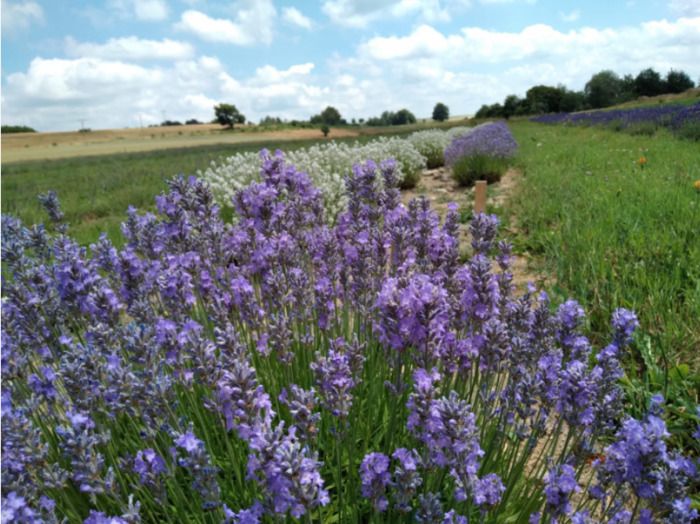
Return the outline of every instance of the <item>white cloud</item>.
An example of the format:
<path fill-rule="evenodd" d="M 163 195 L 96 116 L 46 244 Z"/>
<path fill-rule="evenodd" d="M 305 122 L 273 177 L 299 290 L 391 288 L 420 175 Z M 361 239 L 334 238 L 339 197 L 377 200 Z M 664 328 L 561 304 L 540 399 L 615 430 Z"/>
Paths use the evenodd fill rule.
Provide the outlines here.
<path fill-rule="evenodd" d="M 110 0 L 109 5 L 112 9 L 116 11 L 123 17 L 128 18 L 133 17 L 141 21 L 162 21 L 167 19 L 169 12 L 169 8 L 166 0 Z"/>
<path fill-rule="evenodd" d="M 322 11 L 330 18 L 333 23 L 346 27 L 365 28 L 373 22 L 390 18 L 400 18 L 408 16 L 417 16 L 420 21 L 429 23 L 440 22 L 449 22 L 454 16 L 470 7 L 475 3 L 484 5 L 493 4 L 506 4 L 517 3 L 534 4 L 538 0 L 374 0 L 325 0 L 322 6 Z"/>
<path fill-rule="evenodd" d="M 311 63 L 295 64 L 283 70 L 269 65 L 260 67 L 248 78 L 234 78 L 217 57 L 204 56 L 194 59 L 177 61 L 165 67 L 136 65 L 122 61 L 97 58 L 53 59 L 34 58 L 26 72 L 9 74 L 3 90 L 2 109 L 4 122 L 21 121 L 42 130 L 72 129 L 77 118 L 84 118 L 90 128 L 103 128 L 158 123 L 164 118 L 182 120 L 193 118 L 206 122 L 213 117 L 213 105 L 223 101 L 234 103 L 252 120 L 270 113 L 285 118 L 306 118 L 331 103 L 338 104 L 346 97 L 359 95 L 354 91 L 347 93 L 320 82 L 314 83 L 309 76 L 315 65 Z"/>
<path fill-rule="evenodd" d="M 140 39 L 134 36 L 120 38 L 112 38 L 103 44 L 84 42 L 79 42 L 70 37 L 65 38 L 66 55 L 73 57 L 90 57 L 111 60 L 135 61 L 144 60 L 180 60 L 192 57 L 194 53 L 192 45 L 188 43 L 169 39 L 155 40 Z"/>
<path fill-rule="evenodd" d="M 26 71 L 10 74 L 3 86 L 2 112 L 4 121 L 21 121 L 41 130 L 73 128 L 77 118 L 86 118 L 91 128 L 137 125 L 139 115 L 145 124 L 160 122 L 164 117 L 181 120 L 196 118 L 205 122 L 212 118 L 212 105 L 221 102 L 233 102 L 252 121 L 268 114 L 285 118 L 307 118 L 329 104 L 338 108 L 345 118 L 378 116 L 383 110 L 407 107 L 418 116 L 428 116 L 437 100 L 446 103 L 455 115 L 473 112 L 482 104 L 500 101 L 510 93 L 522 94 L 535 83 L 562 84 L 580 90 L 591 75 L 607 67 L 625 75 L 651 66 L 664 74 L 670 68 L 685 70 L 693 79 L 700 75 L 696 57 L 700 55 L 700 17 L 653 21 L 617 29 L 584 27 L 565 32 L 541 23 L 510 32 L 471 27 L 445 33 L 425 23 L 405 34 L 372 37 L 360 44 L 351 56 L 329 55 L 325 64 L 301 63 L 262 65 L 246 76 L 213 55 L 193 58 L 184 52 L 181 58 L 161 41 L 138 40 L 121 56 L 125 38 L 99 44 L 72 44 L 84 53 L 69 59 L 34 59 Z M 165 53 L 172 57 L 155 63 L 136 61 Z"/>
<path fill-rule="evenodd" d="M 29 28 L 29 26 L 35 23 L 40 23 L 44 21 L 44 14 L 40 5 L 34 1 L 26 1 L 12 2 L 9 0 L 2 0 L 1 6 L 2 16 L 2 31 L 6 34 L 12 34 L 19 33 Z"/>
<path fill-rule="evenodd" d="M 562 83 L 573 89 L 581 89 L 593 73 L 609 68 L 623 74 L 635 74 L 649 66 L 663 73 L 672 68 L 685 70 L 693 79 L 700 74 L 696 58 L 700 53 L 700 18 L 682 18 L 674 21 L 660 20 L 617 29 L 586 27 L 569 31 L 560 31 L 545 24 L 534 24 L 516 32 L 499 32 L 476 27 L 466 27 L 455 33 L 443 33 L 428 25 L 421 25 L 406 35 L 373 37 L 360 44 L 356 56 L 336 61 L 333 74 L 350 73 L 367 80 L 371 86 L 368 107 L 376 100 L 386 108 L 410 107 L 417 115 L 427 115 L 437 96 L 450 106 L 455 114 L 475 111 L 481 104 L 501 101 L 508 93 L 522 94 L 535 83 L 554 85 Z"/>
<path fill-rule="evenodd" d="M 441 2 L 440 0 L 379 0 L 375 1 L 359 0 L 326 0 L 322 6 L 323 12 L 335 23 L 343 26 L 361 28 L 368 26 L 373 21 L 390 17 L 396 18 L 413 14 L 417 14 L 427 21 L 448 21 L 450 17 L 449 8 L 453 7 L 469 5 L 469 0 L 449 0 Z"/>
<path fill-rule="evenodd" d="M 285 7 L 282 11 L 282 16 L 283 20 L 293 25 L 306 29 L 311 29 L 313 25 L 311 19 L 307 17 L 294 7 Z"/>
<path fill-rule="evenodd" d="M 676 14 L 683 16 L 691 17 L 696 16 L 700 16 L 700 0 L 670 0 L 669 5 L 670 9 Z"/>
<path fill-rule="evenodd" d="M 271 0 L 244 0 L 237 11 L 233 20 L 227 19 L 213 18 L 200 11 L 194 10 L 188 10 L 182 13 L 180 21 L 175 25 L 177 29 L 191 33 L 206 41 L 247 46 L 259 43 L 270 44 L 273 39 L 273 27 L 276 16 L 276 10 Z"/>
<path fill-rule="evenodd" d="M 562 20 L 566 22 L 574 22 L 578 20 L 580 18 L 581 14 L 580 10 L 576 9 L 568 13 L 563 12 L 559 12 L 559 15 Z"/>

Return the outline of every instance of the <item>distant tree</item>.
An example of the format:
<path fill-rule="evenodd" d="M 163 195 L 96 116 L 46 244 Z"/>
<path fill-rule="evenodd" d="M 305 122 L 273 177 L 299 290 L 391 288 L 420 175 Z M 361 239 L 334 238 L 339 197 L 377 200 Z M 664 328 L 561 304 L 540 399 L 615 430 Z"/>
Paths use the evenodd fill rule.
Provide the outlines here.
<path fill-rule="evenodd" d="M 582 110 L 585 106 L 585 97 L 583 92 L 579 91 L 572 91 L 563 87 L 559 110 L 562 112 L 570 112 Z"/>
<path fill-rule="evenodd" d="M 593 108 L 600 108 L 607 107 L 616 103 L 621 95 L 623 84 L 621 80 L 617 74 L 610 70 L 605 70 L 593 75 L 589 81 L 585 84 L 584 92 L 588 105 Z"/>
<path fill-rule="evenodd" d="M 234 129 L 234 124 L 243 124 L 246 120 L 244 115 L 239 112 L 235 105 L 224 103 L 214 106 L 215 118 L 216 122 L 222 125 L 228 126 L 230 129 Z"/>
<path fill-rule="evenodd" d="M 324 124 L 321 127 L 321 132 L 323 133 L 324 137 L 327 137 L 330 131 L 330 127 L 328 125 Z"/>
<path fill-rule="evenodd" d="M 558 112 L 560 111 L 561 100 L 563 95 L 561 88 L 542 85 L 537 85 L 529 89 L 526 93 L 526 103 L 528 104 L 530 113 L 536 114 Z"/>
<path fill-rule="evenodd" d="M 635 89 L 635 78 L 631 74 L 627 74 L 622 77 L 620 81 L 620 86 L 619 93 L 615 102 L 616 103 L 621 103 L 629 101 L 634 100 L 637 96 Z"/>
<path fill-rule="evenodd" d="M 192 118 L 194 119 L 189 119 L 184 123 L 187 125 L 199 125 L 203 123 L 199 121 L 197 121 L 199 120 Z"/>
<path fill-rule="evenodd" d="M 264 116 L 260 121 L 260 125 L 277 125 L 282 123 L 282 119 L 278 117 L 268 116 Z"/>
<path fill-rule="evenodd" d="M 438 102 L 434 107 L 432 115 L 432 120 L 441 122 L 447 120 L 449 117 L 449 108 L 444 103 Z"/>
<path fill-rule="evenodd" d="M 507 119 L 516 114 L 519 107 L 522 103 L 521 99 L 516 95 L 508 95 L 505 99 L 503 105 L 503 116 Z"/>
<path fill-rule="evenodd" d="M 635 93 L 639 96 L 654 96 L 662 94 L 666 92 L 666 88 L 660 74 L 651 68 L 647 68 L 638 74 L 634 81 Z"/>
<path fill-rule="evenodd" d="M 14 125 L 1 125 L 1 134 L 24 133 L 33 133 L 37 131 L 30 127 L 26 126 L 18 125 L 20 126 Z"/>
<path fill-rule="evenodd" d="M 180 126 L 183 124 L 179 121 L 169 120 L 163 120 L 165 121 L 161 122 L 160 126 Z"/>
<path fill-rule="evenodd" d="M 310 120 L 311 124 L 325 124 L 329 126 L 334 126 L 343 123 L 343 121 L 340 112 L 336 108 L 331 106 L 327 106 L 320 114 L 312 116 Z"/>
<path fill-rule="evenodd" d="M 391 120 L 391 125 L 399 125 L 412 124 L 416 122 L 416 118 L 413 113 L 408 110 L 404 108 L 396 112 Z"/>
<path fill-rule="evenodd" d="M 665 79 L 666 89 L 668 93 L 680 93 L 685 91 L 694 87 L 694 84 L 690 77 L 683 71 L 670 70 L 667 74 Z"/>

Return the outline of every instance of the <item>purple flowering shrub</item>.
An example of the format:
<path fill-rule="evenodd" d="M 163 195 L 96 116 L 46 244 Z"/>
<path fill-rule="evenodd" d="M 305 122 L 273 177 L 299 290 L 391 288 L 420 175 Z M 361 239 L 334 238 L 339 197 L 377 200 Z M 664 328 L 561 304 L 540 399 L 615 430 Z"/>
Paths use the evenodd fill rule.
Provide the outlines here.
<path fill-rule="evenodd" d="M 507 125 L 503 122 L 481 124 L 474 128 L 468 133 L 454 138 L 444 151 L 445 165 L 450 166 L 454 177 L 460 185 L 471 185 L 477 180 L 486 180 L 490 183 L 498 181 L 507 167 L 508 163 L 515 155 L 517 151 L 517 144 Z"/>
<path fill-rule="evenodd" d="M 513 293 L 509 244 L 498 241 L 495 216 L 478 215 L 471 224 L 473 258 L 460 265 L 457 212 L 453 208 L 442 224 L 425 198 L 401 205 L 394 163 L 357 165 L 346 181 L 348 205 L 333 227 L 325 221 L 322 194 L 280 154 L 263 153 L 262 181 L 235 194 L 236 223 L 224 223 L 205 183 L 193 178 L 172 180 L 168 193 L 157 197 L 157 215 L 130 210 L 123 226 L 126 245 L 118 251 L 105 236 L 85 250 L 69 237 L 55 195 L 45 198 L 52 224 L 27 227 L 12 217 L 3 217 L 2 398 L 2 522 L 217 522 L 248 523 L 280 521 L 461 523 L 474 522 L 689 522 L 696 516 L 687 493 L 697 465 L 666 448 L 667 432 L 658 399 L 644 421 L 623 417 L 620 357 L 638 324 L 634 314 L 620 309 L 614 317 L 611 344 L 596 352 L 580 331 L 585 313 L 573 300 L 553 310 L 546 293 Z"/>

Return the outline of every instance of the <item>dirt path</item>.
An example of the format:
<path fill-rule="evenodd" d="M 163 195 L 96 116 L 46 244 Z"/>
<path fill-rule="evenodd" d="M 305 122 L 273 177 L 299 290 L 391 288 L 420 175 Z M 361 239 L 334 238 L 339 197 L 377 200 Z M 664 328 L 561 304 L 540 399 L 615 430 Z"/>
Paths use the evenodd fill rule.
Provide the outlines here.
<path fill-rule="evenodd" d="M 411 190 L 402 191 L 402 199 L 405 203 L 418 196 L 424 196 L 430 200 L 431 206 L 443 219 L 447 212 L 448 206 L 451 202 L 457 203 L 460 209 L 473 207 L 473 188 L 462 188 L 452 179 L 450 169 L 445 167 L 424 171 L 418 186 Z M 486 204 L 501 208 L 507 208 L 510 200 L 516 190 L 522 173 L 515 169 L 509 169 L 498 183 L 489 186 L 489 196 Z M 546 282 L 545 276 L 535 273 L 526 255 L 515 255 L 512 260 L 511 268 L 513 275 L 513 281 L 517 291 L 522 292 L 530 281 L 540 287 Z M 460 242 L 463 247 L 470 243 L 468 224 L 460 224 Z M 511 224 L 508 231 L 512 233 L 517 232 L 517 227 Z"/>

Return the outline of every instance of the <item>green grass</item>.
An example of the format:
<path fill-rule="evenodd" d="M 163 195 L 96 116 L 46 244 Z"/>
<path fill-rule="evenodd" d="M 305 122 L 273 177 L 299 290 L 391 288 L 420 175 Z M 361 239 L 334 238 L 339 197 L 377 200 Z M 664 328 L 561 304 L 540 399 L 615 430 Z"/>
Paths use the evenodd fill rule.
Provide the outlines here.
<path fill-rule="evenodd" d="M 194 175 L 198 169 L 204 169 L 214 160 L 243 151 L 257 151 L 263 148 L 291 150 L 324 141 L 320 132 L 318 139 L 280 142 L 265 141 L 235 145 L 219 145 L 148 152 L 14 163 L 2 166 L 2 211 L 18 217 L 28 224 L 44 222 L 46 217 L 37 199 L 38 194 L 53 190 L 57 192 L 74 238 L 83 245 L 94 242 L 104 230 L 117 245 L 121 243 L 120 225 L 130 204 L 140 209 L 153 209 L 154 197 L 165 189 L 167 180 L 177 174 Z M 360 137 L 334 139 L 338 142 L 366 142 L 375 138 L 379 133 L 369 133 Z M 402 126 L 393 133 L 384 128 L 384 134 L 406 134 L 409 126 Z"/>
<path fill-rule="evenodd" d="M 676 138 L 661 130 L 653 137 L 635 136 L 602 129 L 543 125 L 519 121 L 511 127 L 520 145 L 519 161 L 524 176 L 511 210 L 521 230 L 520 241 L 526 250 L 538 256 L 544 272 L 557 278 L 556 297 L 573 296 L 588 310 L 591 333 L 600 342 L 610 335 L 609 320 L 614 309 L 624 307 L 636 310 L 641 326 L 630 375 L 645 395 L 654 390 L 670 395 L 681 380 L 681 393 L 691 410 L 700 390 L 700 202 L 700 193 L 693 188 L 693 181 L 700 179 L 700 164 L 697 144 Z M 643 170 L 638 162 L 642 155 L 648 160 Z"/>
<path fill-rule="evenodd" d="M 698 363 L 700 348 L 700 193 L 693 188 L 693 182 L 700 178 L 697 145 L 660 132 L 652 139 L 593 128 L 550 126 L 522 122 L 512 127 L 521 148 L 519 160 L 525 175 L 512 212 L 517 216 L 528 250 L 542 256 L 547 270 L 554 272 L 560 285 L 584 303 L 593 307 L 591 323 L 601 333 L 605 332 L 610 313 L 617 307 L 628 307 L 639 311 L 646 330 L 661 347 L 673 349 Z M 648 160 L 643 170 L 637 162 L 642 155 Z"/>

